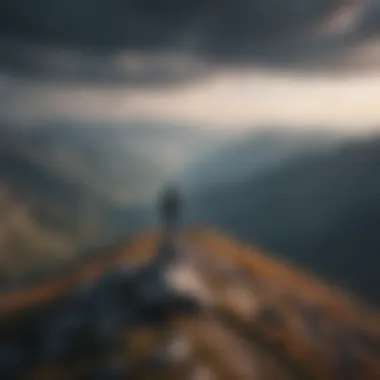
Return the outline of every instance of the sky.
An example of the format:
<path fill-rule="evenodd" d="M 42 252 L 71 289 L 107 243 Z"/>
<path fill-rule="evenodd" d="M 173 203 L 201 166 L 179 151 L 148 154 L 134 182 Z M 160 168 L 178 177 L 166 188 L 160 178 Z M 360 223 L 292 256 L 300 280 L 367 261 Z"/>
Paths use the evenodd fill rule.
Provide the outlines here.
<path fill-rule="evenodd" d="M 234 26 L 228 36 L 234 36 L 232 47 L 244 42 L 244 54 L 250 46 L 266 46 L 278 24 L 286 31 L 294 24 L 304 28 L 304 24 L 308 25 L 306 34 L 290 32 L 285 42 L 276 44 L 267 56 L 275 57 L 276 65 L 269 59 L 258 59 L 257 52 L 242 57 L 243 65 L 226 64 L 219 56 L 210 59 L 209 53 L 228 37 L 217 28 L 204 30 L 199 25 L 199 15 L 207 14 L 204 8 L 187 3 L 188 13 L 183 14 L 183 25 L 193 25 L 184 31 L 167 10 L 161 13 L 149 3 L 143 8 L 130 5 L 128 16 L 138 9 L 141 30 L 151 33 L 162 31 L 164 20 L 171 25 L 155 43 L 163 52 L 167 48 L 164 36 L 179 34 L 183 36 L 201 36 L 200 41 L 214 40 L 207 45 L 207 54 L 190 59 L 188 55 L 173 67 L 171 58 L 158 63 L 150 58 L 143 60 L 130 51 L 146 50 L 148 39 L 140 37 L 147 35 L 124 30 L 126 38 L 117 40 L 117 54 L 98 50 L 94 54 L 86 52 L 89 46 L 110 46 L 115 31 L 108 22 L 109 41 L 102 39 L 95 22 L 106 22 L 99 14 L 91 15 L 95 24 L 88 24 L 84 31 L 81 16 L 85 12 L 87 3 L 83 0 L 78 7 L 71 2 L 60 12 L 31 13 L 31 22 L 28 29 L 16 22 L 23 15 L 9 2 L 3 2 L 4 12 L 10 17 L 0 34 L 3 51 L 0 61 L 0 120 L 18 124 L 32 123 L 63 118 L 76 120 L 117 121 L 141 119 L 200 125 L 204 128 L 225 129 L 238 132 L 274 125 L 279 128 L 304 130 L 318 128 L 357 133 L 380 131 L 380 67 L 380 45 L 371 26 L 374 22 L 368 15 L 380 15 L 378 1 L 353 2 L 349 11 L 341 12 L 344 17 L 328 16 L 336 22 L 316 28 L 313 22 L 318 12 L 327 12 L 317 0 L 309 0 L 309 8 L 291 8 L 280 20 L 272 8 L 265 8 L 263 2 L 239 0 L 239 11 L 232 24 L 219 8 L 213 12 L 219 16 L 210 25 Z M 267 23 L 253 29 L 237 27 L 239 20 L 252 24 L 241 16 L 254 2 L 257 6 L 251 17 L 266 16 Z M 297 65 L 302 59 L 306 64 L 318 62 L 319 70 L 303 70 L 303 66 L 277 64 L 295 51 Z M 72 10 L 77 10 L 71 34 L 64 27 L 69 20 L 60 15 L 69 15 Z M 98 1 L 96 6 L 104 13 L 108 7 L 105 2 Z M 370 30 L 371 41 L 363 43 L 362 38 Z M 288 7 L 295 7 L 296 2 L 287 0 Z M 62 29 L 54 28 L 54 20 L 61 25 Z M 135 83 L 139 77 L 145 79 L 144 83 Z M 46 2 L 40 1 L 42 9 L 46 10 Z M 63 44 L 75 42 L 75 48 Z M 16 0 L 25 7 L 27 2 Z M 167 84 L 173 77 L 175 84 Z M 123 20 L 115 19 L 121 26 Z M 157 85 L 157 78 L 164 79 Z"/>

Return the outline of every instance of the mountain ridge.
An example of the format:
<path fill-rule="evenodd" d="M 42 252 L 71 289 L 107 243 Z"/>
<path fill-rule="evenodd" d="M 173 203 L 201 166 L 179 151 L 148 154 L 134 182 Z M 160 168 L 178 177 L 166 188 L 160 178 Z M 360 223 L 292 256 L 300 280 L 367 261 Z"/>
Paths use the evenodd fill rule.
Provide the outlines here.
<path fill-rule="evenodd" d="M 28 313 L 36 309 L 35 324 L 45 314 L 43 305 L 53 305 L 58 302 L 58 313 L 64 311 L 73 294 L 75 309 L 89 298 L 106 319 L 109 311 L 108 300 L 96 292 L 109 291 L 115 296 L 129 299 L 131 293 L 138 297 L 131 303 L 117 303 L 118 310 L 127 312 L 151 303 L 153 308 L 148 314 L 152 317 L 157 313 L 159 320 L 125 327 L 124 358 L 136 372 L 135 376 L 151 376 L 151 370 L 156 371 L 147 364 L 144 368 L 137 364 L 148 359 L 151 351 L 171 337 L 188 337 L 193 348 L 201 349 L 203 365 L 209 366 L 217 379 L 245 379 L 243 365 L 245 355 L 253 355 L 255 367 L 245 369 L 250 374 L 254 371 L 262 371 L 263 379 L 303 379 L 305 375 L 318 379 L 347 379 L 343 359 L 348 366 L 357 365 L 351 372 L 352 379 L 376 379 L 379 373 L 377 344 L 380 346 L 379 311 L 368 306 L 365 302 L 349 297 L 292 267 L 272 259 L 268 254 L 241 243 L 231 237 L 206 228 L 195 227 L 181 233 L 181 240 L 191 248 L 186 254 L 181 248 L 173 258 L 155 257 L 156 253 L 165 255 L 165 242 L 161 231 L 146 232 L 121 245 L 113 252 L 104 252 L 101 262 L 91 261 L 65 282 L 56 281 L 58 285 L 49 284 L 49 280 L 34 293 L 25 289 L 18 300 L 11 294 L 1 294 L 1 326 L 5 327 L 10 319 L 15 327 L 19 317 L 28 318 Z M 75 370 L 58 363 L 51 368 L 45 367 L 24 379 L 44 379 L 53 372 L 66 379 L 80 379 L 83 375 L 63 374 Z M 169 361 L 159 371 L 166 380 L 185 373 L 193 367 L 174 364 Z M 228 360 L 222 341 L 240 345 L 244 354 L 239 360 L 232 355 Z M 91 360 L 81 371 L 87 371 L 96 367 Z M 87 338 L 83 338 L 80 348 L 85 349 Z M 210 293 L 200 305 L 204 291 Z M 49 289 L 53 290 L 48 298 L 43 297 Z M 100 326 L 95 328 L 94 334 L 100 334 Z M 31 303 L 22 305 L 22 297 Z M 47 311 L 47 322 L 53 316 Z M 172 307 L 168 297 L 174 297 Z"/>

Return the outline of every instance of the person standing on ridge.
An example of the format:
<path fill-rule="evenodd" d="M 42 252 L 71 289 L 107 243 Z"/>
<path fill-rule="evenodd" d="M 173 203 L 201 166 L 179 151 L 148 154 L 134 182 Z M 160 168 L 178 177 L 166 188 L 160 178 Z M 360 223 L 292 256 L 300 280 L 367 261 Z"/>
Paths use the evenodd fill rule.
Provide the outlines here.
<path fill-rule="evenodd" d="M 160 202 L 160 206 L 161 220 L 165 228 L 168 232 L 177 229 L 179 225 L 181 201 L 180 198 L 180 192 L 177 186 L 173 185 L 169 185 L 164 191 L 161 198 Z"/>
<path fill-rule="evenodd" d="M 159 198 L 159 215 L 161 224 L 163 228 L 163 234 L 158 249 L 158 261 L 162 264 L 164 262 L 172 261 L 176 254 L 175 242 L 176 240 L 177 230 L 179 226 L 180 210 L 180 193 L 178 187 L 172 183 L 164 189 Z"/>

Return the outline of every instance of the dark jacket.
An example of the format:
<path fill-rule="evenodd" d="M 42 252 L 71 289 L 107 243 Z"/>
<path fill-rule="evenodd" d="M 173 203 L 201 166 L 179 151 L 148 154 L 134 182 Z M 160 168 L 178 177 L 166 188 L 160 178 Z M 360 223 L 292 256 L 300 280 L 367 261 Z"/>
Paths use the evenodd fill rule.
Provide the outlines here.
<path fill-rule="evenodd" d="M 163 194 L 161 200 L 161 214 L 162 222 L 167 225 L 172 225 L 178 223 L 180 207 L 180 200 L 179 191 L 174 187 L 169 187 Z"/>

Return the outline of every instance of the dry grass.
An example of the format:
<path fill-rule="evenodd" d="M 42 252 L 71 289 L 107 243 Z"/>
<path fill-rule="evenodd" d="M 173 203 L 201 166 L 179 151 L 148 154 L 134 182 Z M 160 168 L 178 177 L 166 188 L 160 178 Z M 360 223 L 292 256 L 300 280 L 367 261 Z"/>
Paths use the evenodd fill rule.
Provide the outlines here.
<path fill-rule="evenodd" d="M 230 262 L 234 268 L 240 268 L 243 277 L 247 279 L 244 285 L 244 290 L 250 289 L 251 299 L 255 299 L 255 307 L 249 312 L 241 312 L 238 297 L 226 298 L 220 288 L 220 307 L 248 331 L 252 332 L 262 340 L 282 348 L 288 357 L 296 359 L 317 379 L 347 379 L 348 374 L 339 374 L 337 367 L 338 357 L 343 350 L 348 350 L 353 356 L 352 360 L 358 362 L 358 371 L 350 373 L 351 379 L 380 379 L 380 367 L 379 354 L 361 344 L 354 334 L 358 332 L 370 337 L 379 344 L 380 340 L 380 314 L 362 302 L 322 283 L 312 276 L 275 260 L 270 257 L 219 234 L 209 231 L 194 231 L 191 240 L 208 255 L 216 254 L 219 259 Z M 312 312 L 318 312 L 319 331 L 315 337 L 310 337 L 305 319 L 298 305 Z M 263 312 L 270 310 L 274 317 L 263 317 Z"/>
<path fill-rule="evenodd" d="M 71 271 L 62 275 L 53 277 L 24 289 L 10 290 L 12 291 L 0 293 L 0 317 L 7 317 L 27 309 L 31 307 L 35 307 L 43 303 L 52 302 L 67 294 L 73 289 L 91 281 L 95 280 L 112 268 L 121 268 L 125 266 L 137 265 L 153 257 L 153 253 L 158 240 L 158 233 L 154 233 L 148 234 L 143 234 L 137 237 L 130 242 L 122 243 L 115 251 L 107 252 L 103 255 L 94 259 L 88 260 Z"/>

